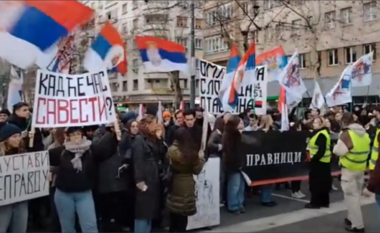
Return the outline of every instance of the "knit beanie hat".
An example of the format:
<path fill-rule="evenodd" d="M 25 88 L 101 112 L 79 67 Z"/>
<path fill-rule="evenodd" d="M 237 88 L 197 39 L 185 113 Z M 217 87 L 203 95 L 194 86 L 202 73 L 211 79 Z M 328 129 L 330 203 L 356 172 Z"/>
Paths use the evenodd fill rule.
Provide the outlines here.
<path fill-rule="evenodd" d="M 13 124 L 8 123 L 4 125 L 3 125 L 0 130 L 0 142 L 4 142 L 5 141 L 9 138 L 16 134 L 21 134 L 21 129 L 15 125 Z"/>

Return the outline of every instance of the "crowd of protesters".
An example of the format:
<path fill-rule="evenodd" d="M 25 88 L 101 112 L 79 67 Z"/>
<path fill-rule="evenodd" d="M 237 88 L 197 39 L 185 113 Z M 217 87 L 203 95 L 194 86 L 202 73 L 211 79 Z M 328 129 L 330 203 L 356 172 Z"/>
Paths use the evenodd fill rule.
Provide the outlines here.
<path fill-rule="evenodd" d="M 220 204 L 233 214 L 245 214 L 245 198 L 253 192 L 257 193 L 261 204 L 266 207 L 273 207 L 278 204 L 272 199 L 273 189 L 284 185 L 290 189 L 289 195 L 294 198 L 306 198 L 305 194 L 301 192 L 301 181 L 260 186 L 255 191 L 247 186 L 240 172 L 244 164 L 244 158 L 239 156 L 238 145 L 243 131 L 278 131 L 281 127 L 281 114 L 275 110 L 266 115 L 257 117 L 251 108 L 238 116 L 226 112 L 218 116 L 208 115 L 209 124 L 206 147 L 201 151 L 203 129 L 204 111 L 200 107 L 172 112 L 166 111 L 162 113 L 163 122 L 159 123 L 156 106 L 147 106 L 145 115 L 138 120 L 137 114 L 132 111 L 118 113 L 120 130 L 112 125 L 42 129 L 35 129 L 34 133 L 30 134 L 32 112 L 27 103 L 18 103 L 13 108 L 12 113 L 5 109 L 0 111 L 0 137 L 1 155 L 5 156 L 27 152 L 48 150 L 50 161 L 50 196 L 0 207 L 0 232 L 48 231 L 53 232 L 120 232 L 124 231 L 139 232 L 150 232 L 154 230 L 174 232 L 186 232 L 188 217 L 196 213 L 195 183 L 193 177 L 201 172 L 204 164 L 209 157 L 221 157 L 220 182 Z M 341 152 L 346 146 L 350 152 L 356 147 L 351 131 L 360 136 L 369 135 L 371 146 L 379 144 L 378 131 L 380 120 L 380 108 L 376 108 L 371 111 L 357 107 L 351 112 L 337 107 L 322 115 L 319 110 L 308 110 L 302 119 L 295 117 L 293 111 L 290 115 L 290 130 L 311 132 L 309 145 L 317 147 L 311 157 L 309 181 L 311 200 L 305 207 L 313 209 L 328 208 L 330 204 L 329 193 L 337 189 L 333 184 L 331 174 L 330 159 L 326 159 L 336 152 L 339 156 L 347 156 L 347 152 Z M 350 185 L 342 185 L 346 200 L 349 200 L 349 213 L 345 223 L 347 231 L 360 232 L 365 230 L 360 210 L 356 206 L 355 197 L 350 196 Z M 373 192 L 380 195 L 380 169 L 374 169 L 365 191 L 366 196 Z M 360 177 L 355 179 L 355 185 L 363 185 Z M 33 147 L 28 147 L 30 138 L 33 138 Z M 335 145 L 343 142 L 343 149 Z M 342 173 L 342 181 L 347 177 Z"/>

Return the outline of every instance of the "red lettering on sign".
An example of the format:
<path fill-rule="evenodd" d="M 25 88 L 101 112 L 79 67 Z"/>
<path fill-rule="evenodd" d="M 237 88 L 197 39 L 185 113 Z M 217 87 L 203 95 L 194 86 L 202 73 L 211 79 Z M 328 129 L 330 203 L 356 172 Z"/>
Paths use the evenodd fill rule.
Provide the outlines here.
<path fill-rule="evenodd" d="M 101 121 L 108 120 L 108 109 L 106 103 L 102 97 L 97 96 L 97 97 L 74 99 L 67 100 L 65 99 L 51 99 L 42 97 L 38 97 L 37 100 L 36 123 L 38 125 L 52 125 L 85 124 L 91 122 L 96 122 Z"/>

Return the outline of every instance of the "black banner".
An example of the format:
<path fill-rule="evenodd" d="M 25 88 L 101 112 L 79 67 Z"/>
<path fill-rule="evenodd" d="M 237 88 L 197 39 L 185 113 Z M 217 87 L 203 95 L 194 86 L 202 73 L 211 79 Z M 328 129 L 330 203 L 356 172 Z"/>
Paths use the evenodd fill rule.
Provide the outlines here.
<path fill-rule="evenodd" d="M 273 131 L 268 132 L 243 132 L 241 145 L 238 147 L 241 154 L 245 159 L 245 165 L 243 170 L 252 181 L 252 186 L 283 182 L 295 180 L 303 180 L 308 179 L 309 167 L 309 156 L 306 150 L 307 145 L 307 141 L 310 135 L 310 132 L 287 131 L 283 132 Z M 332 174 L 336 175 L 340 170 L 337 162 L 337 158 L 332 158 Z"/>

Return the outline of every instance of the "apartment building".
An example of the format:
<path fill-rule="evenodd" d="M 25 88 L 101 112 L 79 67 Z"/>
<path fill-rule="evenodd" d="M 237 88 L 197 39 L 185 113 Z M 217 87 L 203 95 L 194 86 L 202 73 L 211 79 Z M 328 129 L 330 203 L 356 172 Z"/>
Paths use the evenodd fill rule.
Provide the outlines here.
<path fill-rule="evenodd" d="M 170 79 L 170 75 L 174 75 L 167 73 L 158 73 L 144 74 L 144 68 L 134 40 L 135 36 L 147 35 L 169 39 L 190 48 L 189 33 L 190 35 L 190 2 L 184 1 L 148 1 L 148 3 L 141 1 L 82 1 L 82 3 L 92 8 L 96 11 L 96 17 L 94 20 L 94 27 L 93 34 L 96 34 L 107 20 L 111 22 L 119 31 L 126 43 L 127 48 L 128 66 L 128 74 L 124 76 L 117 74 L 110 77 L 110 83 L 115 102 L 122 104 L 137 105 L 140 103 L 148 103 L 160 101 L 164 104 L 172 104 L 174 97 L 173 85 Z M 195 42 L 196 56 L 202 56 L 203 43 L 202 26 L 202 21 L 203 15 L 201 10 L 198 6 L 195 12 Z M 185 101 L 189 101 L 190 83 L 190 76 L 180 73 L 179 78 L 183 96 Z M 89 37 L 94 36 L 86 32 Z"/>
<path fill-rule="evenodd" d="M 257 54 L 263 53 L 278 45 L 283 47 L 287 56 L 291 56 L 293 52 L 297 49 L 300 55 L 301 74 L 309 91 L 303 96 L 306 98 L 312 95 L 314 86 L 313 81 L 314 75 L 311 64 L 319 63 L 320 82 L 322 90 L 325 93 L 329 91 L 339 78 L 344 68 L 349 64 L 354 62 L 361 56 L 374 50 L 374 60 L 379 56 L 375 48 L 380 46 L 380 26 L 379 22 L 380 12 L 380 4 L 375 1 L 283 1 L 267 0 L 265 1 L 226 1 L 216 6 L 211 4 L 209 8 L 205 8 L 205 21 L 208 33 L 205 32 L 205 59 L 217 62 L 221 64 L 225 63 L 228 58 L 229 52 L 224 44 L 220 28 L 207 25 L 218 25 L 219 19 L 215 24 L 215 18 L 207 15 L 216 11 L 225 13 L 229 4 L 232 12 L 231 19 L 224 23 L 234 25 L 228 29 L 234 40 L 240 45 L 244 39 L 243 33 L 248 32 L 248 38 L 250 42 L 255 41 Z M 360 103 L 367 100 L 379 102 L 380 84 L 380 62 L 374 61 L 373 66 L 373 85 L 369 88 L 353 88 L 354 102 Z M 278 95 L 279 87 L 277 83 L 270 83 L 268 87 L 268 96 Z M 311 61 L 311 52 L 317 50 L 318 61 Z"/>

